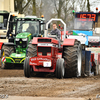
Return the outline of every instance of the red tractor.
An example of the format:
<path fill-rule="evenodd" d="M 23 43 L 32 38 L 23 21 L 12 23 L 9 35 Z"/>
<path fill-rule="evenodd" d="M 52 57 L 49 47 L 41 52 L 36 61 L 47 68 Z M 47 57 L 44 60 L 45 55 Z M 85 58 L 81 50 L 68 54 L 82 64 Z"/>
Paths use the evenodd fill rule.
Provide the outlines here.
<path fill-rule="evenodd" d="M 60 42 L 61 46 L 59 48 L 59 42 L 56 36 L 52 36 L 52 35 L 47 36 L 48 31 L 47 33 L 48 28 L 47 27 L 50 22 L 54 20 L 61 21 L 64 25 L 64 34 L 66 34 L 66 24 L 60 19 L 51 19 L 46 25 L 45 37 L 34 37 L 32 41 L 32 42 L 29 43 L 28 49 L 27 56 L 24 63 L 24 71 L 25 77 L 30 77 L 31 75 L 31 71 L 32 73 L 41 72 L 47 72 L 56 73 L 56 77 L 58 78 L 69 77 L 78 77 L 82 75 L 82 67 L 81 69 L 82 61 L 82 50 L 81 43 L 75 39 L 68 39 L 64 37 L 64 40 Z"/>

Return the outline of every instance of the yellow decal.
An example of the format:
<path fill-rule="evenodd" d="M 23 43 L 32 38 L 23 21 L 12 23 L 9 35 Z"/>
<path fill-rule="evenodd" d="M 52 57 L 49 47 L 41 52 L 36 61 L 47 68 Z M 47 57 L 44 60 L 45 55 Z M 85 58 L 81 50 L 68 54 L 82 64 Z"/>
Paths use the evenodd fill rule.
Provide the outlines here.
<path fill-rule="evenodd" d="M 24 58 L 20 61 L 21 64 L 23 60 L 24 62 L 25 58 Z"/>
<path fill-rule="evenodd" d="M 4 58 L 11 59 L 15 64 L 15 61 L 10 57 L 6 57 Z"/>
<path fill-rule="evenodd" d="M 20 61 L 22 59 L 15 59 L 15 61 Z"/>
<path fill-rule="evenodd" d="M 29 37 L 31 34 L 28 35 L 28 36 Z"/>

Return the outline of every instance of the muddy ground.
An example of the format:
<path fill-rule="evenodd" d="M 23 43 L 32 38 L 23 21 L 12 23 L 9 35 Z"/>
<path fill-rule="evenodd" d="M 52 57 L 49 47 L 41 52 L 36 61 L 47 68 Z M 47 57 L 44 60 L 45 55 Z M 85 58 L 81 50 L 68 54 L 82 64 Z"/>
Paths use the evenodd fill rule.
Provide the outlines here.
<path fill-rule="evenodd" d="M 53 76 L 49 74 L 44 76 L 40 76 L 38 75 L 34 77 L 29 78 L 25 78 L 24 75 L 24 73 L 22 69 L 18 70 L 16 69 L 4 70 L 0 69 L 0 94 L 7 94 L 11 96 L 28 96 L 41 97 L 39 96 L 46 97 L 68 97 L 74 98 L 72 97 L 79 98 L 84 98 L 89 99 L 89 98 L 93 99 L 93 98 L 95 99 L 97 94 L 100 94 L 100 76 L 96 76 L 81 78 L 71 78 L 61 79 L 57 79 Z"/>

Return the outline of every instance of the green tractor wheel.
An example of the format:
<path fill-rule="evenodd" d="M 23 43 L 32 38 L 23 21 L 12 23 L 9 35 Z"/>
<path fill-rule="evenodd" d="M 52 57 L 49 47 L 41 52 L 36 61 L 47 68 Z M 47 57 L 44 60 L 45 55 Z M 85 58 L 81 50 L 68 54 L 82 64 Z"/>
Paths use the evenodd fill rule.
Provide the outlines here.
<path fill-rule="evenodd" d="M 13 52 L 14 54 L 14 47 L 10 46 L 5 46 L 5 44 L 2 48 L 1 57 L 9 57 Z M 1 61 L 1 67 L 2 69 L 11 68 L 13 67 L 13 64 L 7 63 Z"/>

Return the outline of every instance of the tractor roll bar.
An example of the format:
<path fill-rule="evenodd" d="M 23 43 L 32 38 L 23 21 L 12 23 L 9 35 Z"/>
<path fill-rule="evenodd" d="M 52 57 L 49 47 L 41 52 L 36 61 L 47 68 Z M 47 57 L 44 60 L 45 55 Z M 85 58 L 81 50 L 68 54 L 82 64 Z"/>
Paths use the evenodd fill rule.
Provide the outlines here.
<path fill-rule="evenodd" d="M 60 21 L 64 26 L 64 37 L 65 39 L 66 31 L 66 26 L 65 22 L 61 19 L 59 19 L 53 18 L 49 20 L 46 24 L 45 37 L 47 37 L 48 31 L 48 25 L 53 21 Z"/>

